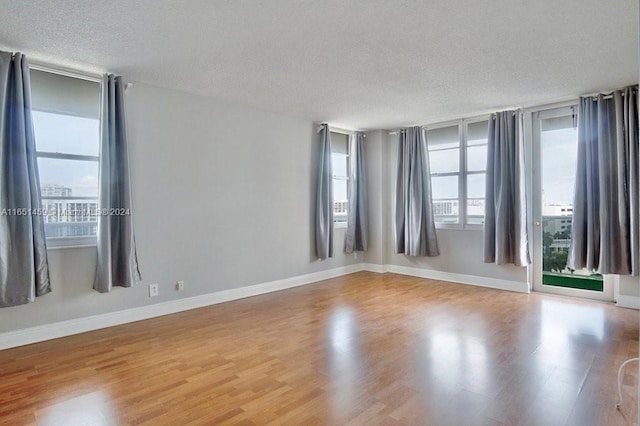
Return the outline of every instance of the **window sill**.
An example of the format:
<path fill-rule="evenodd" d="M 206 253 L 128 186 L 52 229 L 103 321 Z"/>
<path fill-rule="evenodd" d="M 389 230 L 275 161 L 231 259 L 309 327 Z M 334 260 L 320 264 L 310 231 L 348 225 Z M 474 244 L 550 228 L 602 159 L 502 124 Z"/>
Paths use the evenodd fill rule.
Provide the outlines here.
<path fill-rule="evenodd" d="M 77 248 L 95 248 L 97 245 L 97 240 L 96 236 L 91 236 L 87 237 L 67 237 L 47 238 L 46 242 L 47 246 L 47 250 L 74 249 Z"/>
<path fill-rule="evenodd" d="M 458 225 L 440 225 L 436 224 L 436 230 L 445 230 L 466 231 L 483 231 L 483 225 L 464 225 L 466 226 Z"/>
<path fill-rule="evenodd" d="M 51 247 L 47 246 L 47 251 L 54 251 L 70 249 L 92 248 L 96 248 L 96 244 L 90 245 L 92 244 L 88 244 L 86 245 L 71 245 L 59 246 Z"/>

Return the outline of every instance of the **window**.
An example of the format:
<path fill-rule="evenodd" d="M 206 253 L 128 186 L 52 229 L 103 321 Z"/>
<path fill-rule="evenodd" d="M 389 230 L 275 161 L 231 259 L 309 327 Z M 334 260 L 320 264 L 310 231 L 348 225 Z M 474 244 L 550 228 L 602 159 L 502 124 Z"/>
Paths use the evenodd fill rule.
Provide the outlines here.
<path fill-rule="evenodd" d="M 427 139 L 429 152 L 432 188 L 432 197 L 434 216 L 437 224 L 458 224 L 460 220 L 459 185 L 460 169 L 460 138 L 458 125 L 427 130 Z"/>
<path fill-rule="evenodd" d="M 441 227 L 472 227 L 482 225 L 484 220 L 484 207 L 488 124 L 488 120 L 474 121 L 461 120 L 454 124 L 435 127 L 427 130 L 427 139 L 430 161 L 433 209 L 435 221 Z"/>
<path fill-rule="evenodd" d="M 349 159 L 348 156 L 348 135 L 334 132 L 331 132 L 332 161 L 333 179 L 333 192 L 334 224 L 341 224 L 346 226 L 347 220 L 348 194 Z"/>
<path fill-rule="evenodd" d="M 97 224 L 96 214 L 98 190 L 99 130 L 99 107 L 100 87 L 99 83 L 37 70 L 31 70 L 32 106 L 42 201 L 45 218 L 45 233 L 50 247 L 95 243 Z"/>
<path fill-rule="evenodd" d="M 466 181 L 465 192 L 466 200 L 465 225 L 482 225 L 484 221 L 485 197 L 486 166 L 487 156 L 488 128 L 488 120 L 466 123 L 466 156 L 465 160 L 466 168 Z"/>

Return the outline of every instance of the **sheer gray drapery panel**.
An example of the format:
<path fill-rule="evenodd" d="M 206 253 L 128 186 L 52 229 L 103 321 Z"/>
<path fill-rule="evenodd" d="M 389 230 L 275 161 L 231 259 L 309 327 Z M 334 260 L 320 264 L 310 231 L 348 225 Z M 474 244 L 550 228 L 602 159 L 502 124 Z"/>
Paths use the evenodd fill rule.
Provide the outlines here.
<path fill-rule="evenodd" d="M 327 124 L 322 124 L 319 134 L 320 146 L 320 150 L 318 160 L 318 175 L 316 183 L 315 227 L 316 256 L 320 259 L 324 259 L 333 257 L 333 184 L 331 141 L 331 137 L 329 128 Z"/>
<path fill-rule="evenodd" d="M 345 252 L 350 253 L 357 251 L 366 251 L 368 247 L 368 200 L 364 153 L 364 134 L 361 132 L 356 132 L 349 135 L 349 164 L 348 201 L 348 208 L 347 227 L 345 237 Z"/>
<path fill-rule="evenodd" d="M 485 217 L 483 239 L 484 237 L 484 263 L 509 264 L 524 266 L 531 264 L 529 250 L 525 190 L 524 140 L 522 132 L 522 114 L 518 111 L 504 111 L 493 114 L 489 120 L 486 185 Z"/>
<path fill-rule="evenodd" d="M 121 76 L 104 75 L 102 80 L 100 130 L 99 194 L 98 205 L 100 212 L 97 229 L 97 262 L 94 289 L 100 292 L 110 292 L 113 286 L 130 287 L 136 282 L 141 280 L 138 264 L 133 222 L 133 214 L 126 123 L 125 116 L 124 85 Z"/>
<path fill-rule="evenodd" d="M 432 206 L 431 181 L 427 146 L 425 132 L 420 126 L 400 130 L 399 135 L 397 167 L 395 223 L 395 244 L 397 253 L 403 253 L 408 256 L 438 256 L 439 252 Z"/>
<path fill-rule="evenodd" d="M 638 114 L 638 86 L 612 92 L 609 96 L 602 95 L 581 97 L 578 108 L 578 152 L 571 238 L 567 264 L 570 268 L 596 270 L 603 274 L 640 275 L 639 225 Z"/>
<path fill-rule="evenodd" d="M 0 209 L 2 213 L 0 217 L 0 307 L 19 305 L 34 301 L 36 297 L 41 296 L 51 291 L 42 209 L 35 141 L 31 109 L 30 79 L 28 61 L 21 53 L 0 52 Z"/>

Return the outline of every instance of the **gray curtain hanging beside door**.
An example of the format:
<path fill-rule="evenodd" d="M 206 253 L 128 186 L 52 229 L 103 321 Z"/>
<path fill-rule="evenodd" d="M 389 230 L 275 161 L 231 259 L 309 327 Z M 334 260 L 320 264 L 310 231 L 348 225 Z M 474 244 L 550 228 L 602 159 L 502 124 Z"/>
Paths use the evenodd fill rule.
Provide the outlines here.
<path fill-rule="evenodd" d="M 610 96 L 600 95 L 580 98 L 578 109 L 578 153 L 571 237 L 567 264 L 570 268 L 594 270 L 603 274 L 640 275 L 639 165 L 638 112 L 638 85 L 615 91 Z"/>
<path fill-rule="evenodd" d="M 529 244 L 527 230 L 527 219 L 525 189 L 524 142 L 522 131 L 522 117 L 520 111 L 505 111 L 492 114 L 489 121 L 486 184 L 485 217 L 483 234 L 484 244 L 484 263 L 509 264 L 525 266 L 530 264 Z"/>
<path fill-rule="evenodd" d="M 31 110 L 31 99 L 29 67 L 26 57 L 19 53 L 0 52 L 0 209 L 2 213 L 0 217 L 0 307 L 19 305 L 34 301 L 38 297 L 51 292 L 44 225 L 44 216 L 41 212 L 40 188 L 34 131 Z"/>

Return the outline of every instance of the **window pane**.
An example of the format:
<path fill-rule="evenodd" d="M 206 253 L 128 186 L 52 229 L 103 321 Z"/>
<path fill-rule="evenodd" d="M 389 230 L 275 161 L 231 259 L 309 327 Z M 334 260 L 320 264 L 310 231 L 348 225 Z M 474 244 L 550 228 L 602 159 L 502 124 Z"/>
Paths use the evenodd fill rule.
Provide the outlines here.
<path fill-rule="evenodd" d="M 486 169 L 487 153 L 487 145 L 481 145 L 479 146 L 471 146 L 467 148 L 467 171 L 483 171 Z"/>
<path fill-rule="evenodd" d="M 331 149 L 333 153 L 337 153 L 346 154 L 348 153 L 348 139 L 349 139 L 348 135 L 340 133 L 331 132 Z"/>
<path fill-rule="evenodd" d="M 467 194 L 466 211 L 467 219 L 466 217 L 467 224 L 484 224 L 485 186 L 485 179 L 486 175 L 483 173 L 481 174 L 475 174 L 467 175 Z"/>
<path fill-rule="evenodd" d="M 343 179 L 333 179 L 334 215 L 334 222 L 346 222 L 347 218 L 347 180 Z"/>
<path fill-rule="evenodd" d="M 98 156 L 99 144 L 99 121 L 95 119 L 56 114 L 43 112 L 33 111 L 34 128 L 36 141 L 36 148 L 38 151 L 85 155 Z"/>
<path fill-rule="evenodd" d="M 445 224 L 459 224 L 459 200 L 443 200 L 433 199 L 433 206 L 434 218 L 436 223 Z"/>
<path fill-rule="evenodd" d="M 438 173 L 459 172 L 459 149 L 455 149 L 441 150 L 429 152 L 430 173 Z"/>
<path fill-rule="evenodd" d="M 346 154 L 332 153 L 332 168 L 333 176 L 347 177 L 347 170 L 348 158 Z"/>
<path fill-rule="evenodd" d="M 93 161 L 62 160 L 58 159 L 38 158 L 42 197 L 62 197 L 58 199 L 43 199 L 42 201 L 45 212 L 45 235 L 50 238 L 55 237 L 88 236 L 96 234 L 97 218 L 96 214 L 97 200 L 97 188 L 98 162 Z M 67 199 L 74 196 L 83 197 L 94 197 L 91 199 Z"/>
<path fill-rule="evenodd" d="M 485 198 L 485 173 L 480 173 L 478 174 L 471 174 L 467 176 L 467 198 Z"/>
<path fill-rule="evenodd" d="M 100 83 L 53 73 L 30 69 L 32 110 L 44 111 L 66 115 L 98 119 L 100 106 Z"/>
<path fill-rule="evenodd" d="M 467 145 L 469 146 L 486 144 L 488 137 L 488 120 L 479 122 L 469 123 L 467 127 Z"/>
<path fill-rule="evenodd" d="M 458 176 L 431 176 L 432 188 L 432 199 L 458 199 Z"/>
<path fill-rule="evenodd" d="M 453 126 L 427 130 L 427 141 L 429 150 L 435 149 L 452 148 L 459 147 L 459 139 L 460 141 L 458 126 Z"/>
<path fill-rule="evenodd" d="M 480 225 L 484 223 L 484 213 L 485 199 L 467 199 L 467 224 L 476 224 Z"/>
<path fill-rule="evenodd" d="M 38 163 L 42 196 L 64 196 L 68 197 L 79 196 L 97 197 L 98 179 L 98 161 L 85 161 L 44 158 L 39 158 Z"/>

